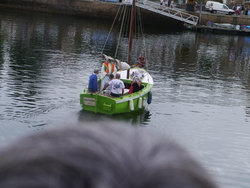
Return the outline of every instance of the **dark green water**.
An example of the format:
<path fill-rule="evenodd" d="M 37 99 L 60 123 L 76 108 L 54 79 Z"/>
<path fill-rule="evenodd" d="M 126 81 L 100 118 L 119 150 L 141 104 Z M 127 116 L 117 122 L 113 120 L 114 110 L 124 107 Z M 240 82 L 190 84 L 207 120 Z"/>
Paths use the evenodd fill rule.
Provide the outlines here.
<path fill-rule="evenodd" d="M 112 23 L 76 17 L 25 12 L 21 12 L 14 10 L 0 10 L 0 146 L 5 145 L 18 137 L 48 128 L 76 124 L 89 125 L 94 122 L 107 122 L 119 125 L 139 126 L 143 130 L 152 131 L 176 140 L 185 146 L 215 177 L 222 188 L 250 188 L 250 141 L 250 71 L 249 67 L 250 37 L 202 34 L 184 31 L 168 31 L 157 28 L 145 28 L 148 69 L 154 79 L 153 96 L 153 102 L 142 112 L 123 115 L 109 116 L 90 113 L 81 110 L 79 103 L 79 94 L 88 81 L 89 76 L 95 67 L 101 66 L 102 61 L 98 55 L 101 51 Z M 118 33 L 112 33 L 105 52 L 112 55 L 115 50 Z M 122 48 L 118 55 L 123 60 L 126 56 L 127 42 L 122 40 Z M 133 51 L 139 52 L 140 38 Z M 137 53 L 132 57 L 136 59 Z"/>

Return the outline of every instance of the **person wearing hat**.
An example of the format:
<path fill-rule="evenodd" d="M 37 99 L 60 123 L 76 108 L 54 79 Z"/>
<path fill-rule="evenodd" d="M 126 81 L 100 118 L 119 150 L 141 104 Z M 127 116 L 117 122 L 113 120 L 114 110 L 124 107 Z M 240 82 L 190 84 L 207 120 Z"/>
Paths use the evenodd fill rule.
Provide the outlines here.
<path fill-rule="evenodd" d="M 92 93 L 98 92 L 97 91 L 98 87 L 97 80 L 97 75 L 99 74 L 99 70 L 100 69 L 96 68 L 95 67 L 94 72 L 89 78 L 88 91 Z"/>

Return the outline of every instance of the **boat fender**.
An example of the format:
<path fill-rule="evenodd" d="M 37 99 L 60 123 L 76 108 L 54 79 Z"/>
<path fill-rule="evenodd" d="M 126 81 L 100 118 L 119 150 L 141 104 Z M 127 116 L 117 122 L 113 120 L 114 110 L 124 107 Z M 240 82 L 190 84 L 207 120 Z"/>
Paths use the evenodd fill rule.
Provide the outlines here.
<path fill-rule="evenodd" d="M 129 110 L 134 111 L 134 103 L 132 99 L 131 98 L 129 102 L 130 108 L 131 109 Z"/>
<path fill-rule="evenodd" d="M 147 106 L 146 105 L 147 98 L 145 96 L 143 99 L 143 107 Z"/>
<path fill-rule="evenodd" d="M 151 104 L 152 100 L 152 94 L 151 90 L 148 94 L 148 96 L 147 103 L 150 104 Z"/>
<path fill-rule="evenodd" d="M 142 107 L 142 98 L 140 96 L 138 103 L 138 108 L 141 109 Z"/>

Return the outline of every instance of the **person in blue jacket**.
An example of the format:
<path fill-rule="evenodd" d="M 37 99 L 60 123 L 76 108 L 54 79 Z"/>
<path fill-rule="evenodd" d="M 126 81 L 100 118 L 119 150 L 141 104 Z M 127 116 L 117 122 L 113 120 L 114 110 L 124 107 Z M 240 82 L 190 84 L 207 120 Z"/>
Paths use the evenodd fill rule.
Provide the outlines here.
<path fill-rule="evenodd" d="M 96 68 L 95 67 L 94 72 L 89 78 L 88 91 L 92 93 L 98 92 L 97 91 L 98 87 L 97 80 L 98 80 L 97 75 L 99 74 L 99 70 L 100 69 Z"/>

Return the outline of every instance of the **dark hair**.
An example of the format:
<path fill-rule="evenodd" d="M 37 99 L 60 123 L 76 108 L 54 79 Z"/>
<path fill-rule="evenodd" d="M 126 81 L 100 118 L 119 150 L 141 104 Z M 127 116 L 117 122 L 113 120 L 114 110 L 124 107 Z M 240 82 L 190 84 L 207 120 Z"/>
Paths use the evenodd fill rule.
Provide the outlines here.
<path fill-rule="evenodd" d="M 155 136 L 139 129 L 125 125 L 103 125 L 79 126 L 70 126 L 54 130 L 47 130 L 23 138 L 8 146 L 1 150 L 0 155 L 0 187 L 3 188 L 130 188 L 215 188 L 216 186 L 208 174 L 199 163 L 192 158 L 184 149 L 174 142 L 158 135 Z"/>
<path fill-rule="evenodd" d="M 110 80 L 114 78 L 114 75 L 112 74 L 109 75 Z"/>
<path fill-rule="evenodd" d="M 116 79 L 120 79 L 120 74 L 118 73 L 115 75 Z"/>

